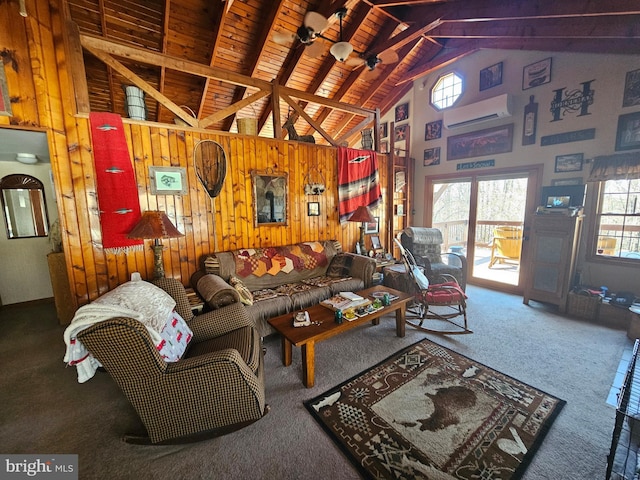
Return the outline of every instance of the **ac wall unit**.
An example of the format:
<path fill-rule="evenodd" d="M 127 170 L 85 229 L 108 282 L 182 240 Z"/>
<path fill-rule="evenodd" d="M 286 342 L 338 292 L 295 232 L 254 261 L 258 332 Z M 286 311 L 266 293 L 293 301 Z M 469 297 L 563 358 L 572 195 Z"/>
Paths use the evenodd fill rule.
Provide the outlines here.
<path fill-rule="evenodd" d="M 471 104 L 449 110 L 445 110 L 443 124 L 448 129 L 452 129 L 511 116 L 511 98 L 509 94 L 504 94 Z"/>

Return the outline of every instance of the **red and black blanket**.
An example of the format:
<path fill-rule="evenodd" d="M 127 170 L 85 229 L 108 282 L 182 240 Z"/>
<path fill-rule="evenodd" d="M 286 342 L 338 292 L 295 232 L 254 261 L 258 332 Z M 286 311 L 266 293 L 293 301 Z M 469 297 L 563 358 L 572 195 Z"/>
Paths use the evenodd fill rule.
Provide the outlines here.
<path fill-rule="evenodd" d="M 381 193 L 378 166 L 378 161 L 376 152 L 369 150 L 362 150 L 338 147 L 338 190 L 340 222 L 346 221 L 359 206 L 363 205 L 372 208 L 377 206 L 381 198 Z"/>

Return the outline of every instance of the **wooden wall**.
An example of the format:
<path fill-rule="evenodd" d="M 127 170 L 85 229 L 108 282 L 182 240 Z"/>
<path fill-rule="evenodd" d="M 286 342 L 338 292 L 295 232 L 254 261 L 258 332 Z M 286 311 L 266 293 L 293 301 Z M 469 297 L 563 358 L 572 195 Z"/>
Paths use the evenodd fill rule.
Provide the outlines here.
<path fill-rule="evenodd" d="M 165 275 L 178 278 L 187 286 L 191 275 L 200 265 L 201 256 L 212 252 L 251 246 L 276 246 L 311 240 L 338 239 L 347 251 L 352 249 L 359 236 L 358 224 L 338 222 L 337 173 L 337 149 L 330 147 L 191 129 L 170 125 L 123 120 L 126 136 L 134 167 L 142 209 L 165 210 L 185 237 L 164 241 Z M 152 277 L 153 255 L 148 240 L 141 252 L 106 254 L 101 247 L 101 235 L 88 119 L 75 115 L 75 104 L 66 59 L 58 0 L 27 0 L 28 18 L 20 17 L 17 2 L 0 2 L 0 44 L 12 103 L 13 117 L 0 116 L 0 126 L 41 127 L 47 129 L 63 238 L 63 244 L 73 296 L 79 307 L 129 279 L 132 272 L 138 271 L 147 279 Z M 251 170 L 268 170 L 289 174 L 288 226 L 255 226 L 252 211 Z M 193 165 L 193 146 L 201 139 L 211 139 L 221 144 L 227 154 L 227 176 L 221 195 L 211 200 L 199 183 Z M 148 167 L 152 165 L 187 167 L 188 193 L 183 196 L 150 195 Z M 306 174 L 320 171 L 326 180 L 327 191 L 321 196 L 305 196 L 303 190 Z M 383 197 L 386 193 L 388 158 L 380 155 L 380 168 Z M 319 201 L 321 216 L 307 216 L 307 201 Z M 382 205 L 376 213 L 385 225 L 385 209 Z"/>

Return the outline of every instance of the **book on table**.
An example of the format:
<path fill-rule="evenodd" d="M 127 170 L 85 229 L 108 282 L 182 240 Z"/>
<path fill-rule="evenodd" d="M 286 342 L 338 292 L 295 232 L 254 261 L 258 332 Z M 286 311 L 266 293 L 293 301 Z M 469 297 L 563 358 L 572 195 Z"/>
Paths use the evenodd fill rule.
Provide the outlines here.
<path fill-rule="evenodd" d="M 370 300 L 352 292 L 339 292 L 339 293 L 319 303 L 320 304 L 335 311 L 336 310 L 345 310 L 371 304 Z"/>

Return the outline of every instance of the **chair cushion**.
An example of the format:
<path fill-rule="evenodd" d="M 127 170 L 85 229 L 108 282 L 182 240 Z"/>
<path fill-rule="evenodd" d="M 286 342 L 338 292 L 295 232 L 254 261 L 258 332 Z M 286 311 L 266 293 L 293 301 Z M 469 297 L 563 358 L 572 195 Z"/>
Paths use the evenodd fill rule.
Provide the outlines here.
<path fill-rule="evenodd" d="M 253 295 L 240 279 L 234 276 L 231 276 L 229 282 L 237 292 L 239 296 L 241 302 L 246 305 L 253 305 L 254 301 Z"/>
<path fill-rule="evenodd" d="M 160 335 L 162 339 L 156 347 L 163 359 L 167 362 L 174 362 L 179 360 L 183 355 L 188 345 L 193 337 L 193 333 L 184 320 L 175 310 L 169 316 L 166 323 L 160 332 Z"/>
<path fill-rule="evenodd" d="M 187 353 L 187 357 L 196 357 L 208 353 L 218 351 L 225 349 L 236 349 L 245 362 L 254 373 L 258 370 L 260 363 L 260 352 L 261 354 L 260 340 L 255 329 L 249 325 L 232 331 L 224 335 L 201 342 L 192 344 Z"/>
<path fill-rule="evenodd" d="M 456 304 L 460 303 L 462 300 L 467 298 L 466 294 L 462 291 L 456 282 L 447 282 L 442 284 L 431 285 L 429 289 L 424 294 L 428 303 L 433 304 L 439 304 L 443 305 Z"/>

